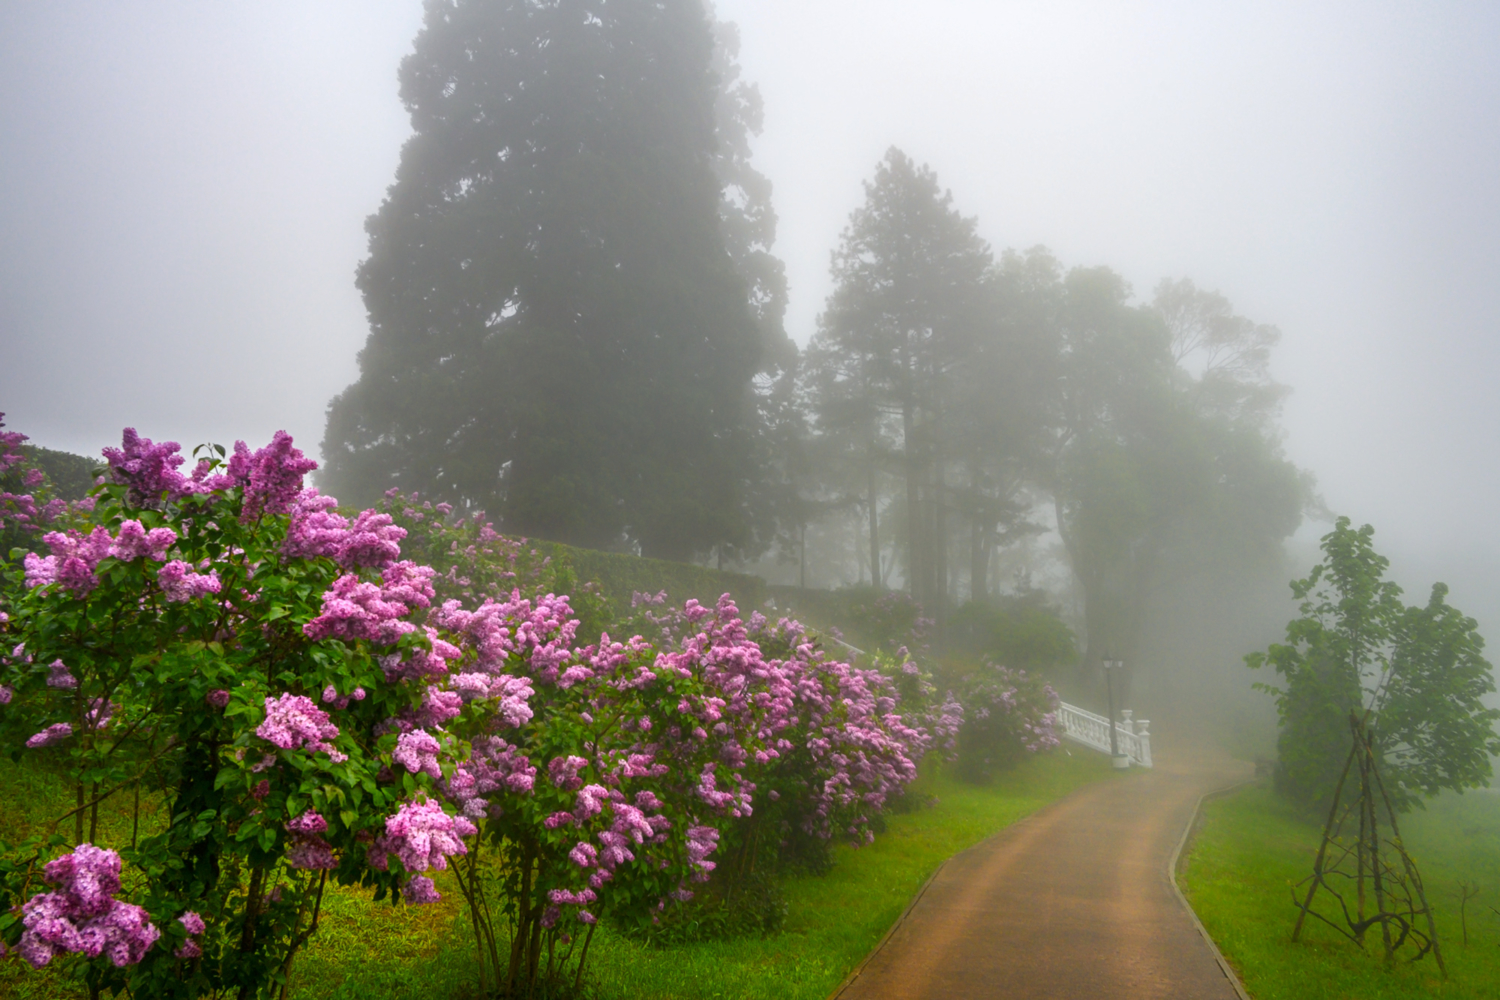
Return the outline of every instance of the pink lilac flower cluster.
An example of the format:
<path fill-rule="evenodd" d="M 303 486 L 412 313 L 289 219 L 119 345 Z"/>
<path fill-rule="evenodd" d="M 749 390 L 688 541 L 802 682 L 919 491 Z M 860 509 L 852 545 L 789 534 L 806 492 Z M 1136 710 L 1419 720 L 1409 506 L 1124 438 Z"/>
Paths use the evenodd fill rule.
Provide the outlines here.
<path fill-rule="evenodd" d="M 293 445 L 293 438 L 283 430 L 278 430 L 269 444 L 251 453 L 243 441 L 236 442 L 234 455 L 228 461 L 225 474 L 229 480 L 244 488 L 240 517 L 241 524 L 247 524 L 265 515 L 286 514 L 303 490 L 303 475 L 316 469 L 318 463 L 307 458 Z"/>
<path fill-rule="evenodd" d="M 46 966 L 58 953 L 75 953 L 91 958 L 106 956 L 117 968 L 139 963 L 160 935 L 143 908 L 114 899 L 120 888 L 120 859 L 118 853 L 85 843 L 70 854 L 53 860 L 45 867 L 45 879 L 59 891 L 36 894 L 22 906 L 23 933 L 17 951 L 34 968 Z"/>
<path fill-rule="evenodd" d="M 329 715 L 305 696 L 284 693 L 278 697 L 265 699 L 266 718 L 256 729 L 256 735 L 282 749 L 297 749 L 305 747 L 310 750 L 327 752 L 332 760 L 338 763 L 348 758 L 327 742 L 339 736 L 339 729 L 329 720 Z"/>
<path fill-rule="evenodd" d="M 342 575 L 323 596 L 322 614 L 302 628 L 310 639 L 319 640 L 334 638 L 348 641 L 362 639 L 381 645 L 393 645 L 401 636 L 416 630 L 417 626 L 407 619 L 416 610 L 428 608 L 434 595 L 430 582 L 435 570 L 405 560 L 385 568 L 380 585 L 363 581 L 355 574 Z"/>
<path fill-rule="evenodd" d="M 44 557 L 29 552 L 23 561 L 26 587 L 33 588 L 57 583 L 79 596 L 87 596 L 99 583 L 94 571 L 102 560 L 110 555 L 114 540 L 105 528 L 96 526 L 87 537 L 76 530 L 48 533 L 42 537 L 52 553 Z"/>
<path fill-rule="evenodd" d="M 305 489 L 292 501 L 290 524 L 281 551 L 288 558 L 324 557 L 334 559 L 347 569 L 366 567 L 385 569 L 400 558 L 400 543 L 407 533 L 405 529 L 393 524 L 390 515 L 370 510 L 363 511 L 352 523 L 336 511 L 337 499 L 319 494 L 316 489 Z"/>
<path fill-rule="evenodd" d="M 678 706 L 700 720 L 695 732 L 702 740 L 748 728 L 761 744 L 747 761 L 735 744 L 726 745 L 722 765 L 700 773 L 699 796 L 709 805 L 746 815 L 751 791 L 758 785 L 768 785 L 768 795 L 807 833 L 825 837 L 842 828 L 857 840 L 870 840 L 869 817 L 916 776 L 916 761 L 931 747 L 932 736 L 923 725 L 910 725 L 895 710 L 899 698 L 892 681 L 877 670 L 858 669 L 845 662 L 828 659 L 799 624 L 785 618 L 773 625 L 757 613 L 744 623 L 727 594 L 712 610 L 690 601 L 680 611 L 648 616 L 678 648 L 658 657 L 656 670 L 702 676 L 721 695 Z M 768 648 L 785 651 L 782 656 L 767 656 Z M 746 767 L 754 770 L 753 780 L 742 773 Z"/>
<path fill-rule="evenodd" d="M 157 575 L 158 582 L 167 601 L 177 603 L 183 602 L 196 598 L 218 593 L 222 587 L 216 571 L 211 570 L 206 574 L 195 573 L 183 560 L 173 560 L 162 566 Z"/>
<path fill-rule="evenodd" d="M 201 957 L 202 953 L 201 945 L 198 939 L 206 930 L 206 925 L 200 914 L 193 911 L 187 911 L 178 917 L 178 921 L 183 927 L 189 936 L 180 947 L 174 951 L 174 955 L 181 959 L 192 959 Z"/>
<path fill-rule="evenodd" d="M 285 860 L 290 867 L 300 869 L 325 870 L 336 868 L 337 864 L 330 845 L 322 835 L 327 831 L 328 825 L 325 818 L 313 809 L 309 809 L 286 824 L 286 829 L 289 834 Z"/>
<path fill-rule="evenodd" d="M 235 488 L 242 488 L 240 521 L 246 524 L 264 515 L 286 513 L 303 488 L 303 476 L 318 465 L 305 457 L 285 431 L 277 431 L 270 444 L 252 453 L 243 441 L 236 442 L 234 454 L 229 458 L 222 473 L 214 473 L 212 461 L 202 460 L 189 477 L 177 470 L 186 461 L 177 442 L 156 443 L 139 435 L 133 427 L 124 429 L 121 447 L 103 449 L 114 482 L 127 486 L 127 503 L 134 507 L 159 508 L 163 501 L 176 502 L 191 496 Z"/>
<path fill-rule="evenodd" d="M 147 558 L 154 561 L 165 561 L 168 550 L 178 541 L 177 533 L 169 528 L 162 527 L 146 530 L 139 520 L 127 520 L 122 523 L 110 548 L 109 555 L 122 561 L 132 561 L 139 558 Z"/>
<path fill-rule="evenodd" d="M 476 819 L 492 814 L 489 796 L 501 790 L 519 795 L 530 795 L 535 787 L 537 769 L 520 749 L 497 736 L 480 736 L 472 741 L 469 759 L 456 768 L 452 776 L 444 781 L 441 787 L 445 797 L 456 804 L 466 817 Z"/>
<path fill-rule="evenodd" d="M 99 562 L 108 557 L 130 562 L 141 557 L 161 562 L 179 537 L 171 528 L 155 528 L 147 531 L 138 520 L 125 520 L 115 537 L 98 525 L 86 536 L 75 530 L 48 533 L 42 537 L 53 553 L 44 557 L 29 552 L 24 561 L 26 585 L 31 588 L 57 583 L 80 596 L 89 594 L 99 583 L 96 573 Z M 171 597 L 173 586 L 194 596 L 219 590 L 217 576 L 213 572 L 204 577 L 191 573 L 185 564 L 175 560 L 160 571 L 162 586 L 169 591 L 169 599 L 181 600 L 187 597 Z"/>
<path fill-rule="evenodd" d="M 408 873 L 426 872 L 430 869 L 443 870 L 448 867 L 447 857 L 468 853 L 462 838 L 478 833 L 477 827 L 466 817 L 448 815 L 437 801 L 424 798 L 402 803 L 397 813 L 386 820 L 384 833 L 378 837 L 369 849 L 368 860 L 371 866 L 382 871 L 387 870 L 390 855 L 394 854 Z"/>
<path fill-rule="evenodd" d="M 437 738 L 421 729 L 417 729 L 400 735 L 395 749 L 392 754 L 393 762 L 400 765 L 412 774 L 423 773 L 436 780 L 442 779 L 442 770 L 437 755 L 442 752 L 442 747 Z"/>

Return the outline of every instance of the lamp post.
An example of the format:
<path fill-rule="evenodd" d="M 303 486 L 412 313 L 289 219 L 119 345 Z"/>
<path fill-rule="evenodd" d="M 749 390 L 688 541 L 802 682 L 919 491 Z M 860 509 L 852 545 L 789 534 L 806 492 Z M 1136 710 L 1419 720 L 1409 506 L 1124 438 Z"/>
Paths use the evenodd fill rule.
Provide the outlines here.
<path fill-rule="evenodd" d="M 1106 652 L 1102 662 L 1106 677 L 1108 697 L 1110 748 L 1113 768 L 1122 769 L 1128 768 L 1130 764 L 1129 756 L 1119 753 L 1113 694 L 1113 673 L 1123 667 L 1123 661 L 1113 657 L 1110 653 Z"/>

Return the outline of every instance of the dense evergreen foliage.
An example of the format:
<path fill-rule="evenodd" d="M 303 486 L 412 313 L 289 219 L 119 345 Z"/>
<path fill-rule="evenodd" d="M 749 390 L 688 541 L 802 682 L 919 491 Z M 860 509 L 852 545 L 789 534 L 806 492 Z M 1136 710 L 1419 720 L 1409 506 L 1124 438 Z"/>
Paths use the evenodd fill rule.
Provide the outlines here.
<path fill-rule="evenodd" d="M 717 157 L 714 34 L 700 0 L 540 4 L 494 0 L 428 3 L 423 28 L 400 70 L 401 92 L 414 128 L 385 203 L 369 221 L 370 253 L 357 276 L 372 322 L 358 381 L 332 402 L 324 450 L 329 488 L 364 503 L 395 484 L 498 513 L 507 529 L 600 548 L 633 542 L 646 554 L 683 559 L 740 531 L 740 485 L 750 453 L 749 384 L 761 356 L 759 325 L 776 325 L 774 273 L 757 284 L 759 317 L 720 227 L 721 179 L 736 159 Z M 766 236 L 736 232 L 736 252 L 754 258 Z"/>

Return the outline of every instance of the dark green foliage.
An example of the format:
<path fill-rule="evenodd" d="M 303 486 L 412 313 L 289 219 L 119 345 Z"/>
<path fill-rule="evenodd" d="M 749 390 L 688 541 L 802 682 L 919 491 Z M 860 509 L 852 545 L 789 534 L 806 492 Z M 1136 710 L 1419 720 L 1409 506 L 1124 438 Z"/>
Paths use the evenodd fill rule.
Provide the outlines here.
<path fill-rule="evenodd" d="M 770 590 L 779 608 L 778 614 L 787 614 L 815 627 L 827 631 L 836 629 L 844 640 L 867 652 L 894 656 L 900 647 L 906 646 L 913 655 L 928 653 L 933 623 L 909 594 L 898 591 L 883 591 L 867 586 L 847 587 L 832 592 L 773 585 Z"/>
<path fill-rule="evenodd" d="M 1077 651 L 1072 631 L 1061 619 L 1056 609 L 1048 605 L 1045 591 L 1031 591 L 1026 594 L 983 602 L 969 602 L 957 610 L 949 621 L 945 637 L 946 650 L 1029 671 L 1041 670 L 1075 662 Z"/>
<path fill-rule="evenodd" d="M 711 607 L 724 592 L 731 594 L 745 617 L 757 610 L 770 611 L 763 608 L 767 592 L 765 582 L 759 577 L 688 564 L 574 547 L 558 543 L 532 540 L 527 543 L 537 551 L 565 564 L 578 581 L 598 583 L 603 595 L 617 614 L 628 614 L 634 593 L 653 595 L 666 590 L 669 604 L 680 604 L 691 598 Z"/>
<path fill-rule="evenodd" d="M 1441 790 L 1483 787 L 1491 774 L 1490 756 L 1500 751 L 1493 725 L 1500 711 L 1484 707 L 1482 696 L 1495 690 L 1476 623 L 1445 603 L 1446 585 L 1436 584 L 1426 607 L 1404 607 L 1400 588 L 1383 576 L 1389 562 L 1373 549 L 1373 527 L 1354 529 L 1346 516 L 1322 539 L 1323 562 L 1291 585 L 1301 616 L 1287 624 L 1286 641 L 1245 657 L 1252 669 L 1270 664 L 1285 686 L 1257 685 L 1275 696 L 1281 724 L 1276 789 L 1304 808 L 1324 807 L 1332 795 L 1352 743 L 1348 720 L 1351 713 L 1368 714 L 1381 773 L 1398 809 L 1406 809 Z"/>
<path fill-rule="evenodd" d="M 372 323 L 358 381 L 332 402 L 324 445 L 326 485 L 344 501 L 364 505 L 392 485 L 493 512 L 504 530 L 604 549 L 634 543 L 647 554 L 682 560 L 741 532 L 740 482 L 750 455 L 747 405 L 762 335 L 720 228 L 712 32 L 700 0 L 536 4 L 512 0 L 429 2 L 425 23 L 400 71 L 401 93 L 415 129 L 384 205 L 368 222 L 370 254 L 357 275 Z"/>
<path fill-rule="evenodd" d="M 65 500 L 74 501 L 83 499 L 93 485 L 97 472 L 103 464 L 102 460 L 94 459 L 28 444 L 25 449 L 29 461 L 45 473 L 52 488 L 52 495 Z"/>

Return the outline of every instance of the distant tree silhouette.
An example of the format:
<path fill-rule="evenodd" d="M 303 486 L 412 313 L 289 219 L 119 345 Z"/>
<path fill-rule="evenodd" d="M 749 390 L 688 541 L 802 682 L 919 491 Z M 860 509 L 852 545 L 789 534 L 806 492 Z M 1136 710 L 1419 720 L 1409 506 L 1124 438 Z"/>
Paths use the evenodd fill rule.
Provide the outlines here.
<path fill-rule="evenodd" d="M 356 382 L 331 402 L 324 447 L 326 486 L 344 500 L 363 502 L 394 485 L 491 511 L 506 529 L 599 548 L 637 544 L 645 554 L 682 559 L 744 534 L 743 488 L 752 454 L 750 383 L 767 342 L 780 338 L 779 267 L 767 263 L 767 219 L 754 206 L 767 200 L 738 147 L 723 151 L 716 136 L 716 105 L 740 100 L 744 127 L 758 128 L 752 91 L 714 74 L 714 30 L 701 0 L 585 0 L 541 4 L 511 0 L 428 0 L 423 28 L 400 69 L 400 92 L 414 127 L 384 205 L 367 221 L 371 252 L 357 274 L 372 325 Z M 746 188 L 740 228 L 720 223 L 721 193 L 727 180 Z M 730 249 L 759 276 L 747 281 Z"/>

